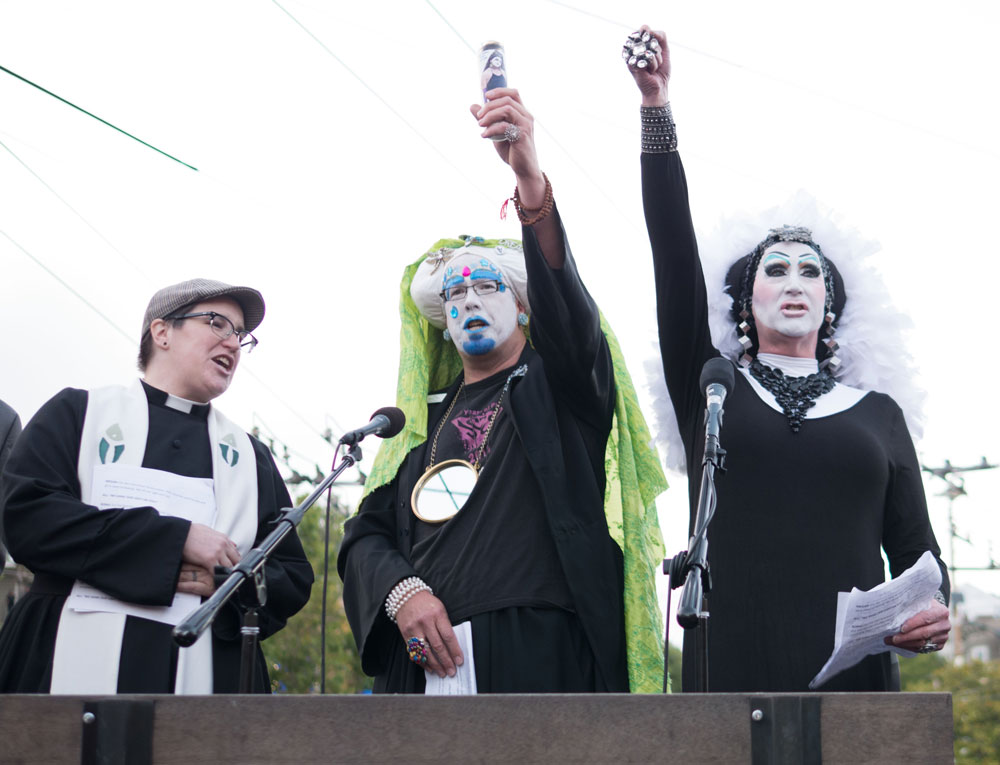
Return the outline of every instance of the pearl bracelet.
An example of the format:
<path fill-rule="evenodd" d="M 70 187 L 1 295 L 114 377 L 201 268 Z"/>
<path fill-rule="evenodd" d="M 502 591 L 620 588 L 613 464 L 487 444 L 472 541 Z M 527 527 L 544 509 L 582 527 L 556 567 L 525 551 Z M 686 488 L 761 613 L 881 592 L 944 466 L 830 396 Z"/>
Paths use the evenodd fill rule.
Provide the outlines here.
<path fill-rule="evenodd" d="M 386 613 L 390 620 L 395 624 L 398 612 L 407 601 L 419 592 L 426 591 L 433 595 L 432 589 L 419 577 L 411 576 L 399 582 L 390 592 L 385 603 Z"/>

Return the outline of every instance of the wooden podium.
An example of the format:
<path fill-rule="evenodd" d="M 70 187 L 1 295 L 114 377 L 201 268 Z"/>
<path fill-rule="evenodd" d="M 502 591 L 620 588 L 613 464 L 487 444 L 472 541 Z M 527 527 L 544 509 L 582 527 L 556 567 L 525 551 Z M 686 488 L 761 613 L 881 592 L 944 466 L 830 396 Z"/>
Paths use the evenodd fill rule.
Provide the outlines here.
<path fill-rule="evenodd" d="M 0 695 L 0 763 L 128 763 L 213 763 L 458 762 L 561 762 L 794 763 L 908 763 L 953 763 L 951 694 L 888 693 L 884 694 L 512 695 L 461 697 L 349 696 L 105 696 L 101 697 Z"/>

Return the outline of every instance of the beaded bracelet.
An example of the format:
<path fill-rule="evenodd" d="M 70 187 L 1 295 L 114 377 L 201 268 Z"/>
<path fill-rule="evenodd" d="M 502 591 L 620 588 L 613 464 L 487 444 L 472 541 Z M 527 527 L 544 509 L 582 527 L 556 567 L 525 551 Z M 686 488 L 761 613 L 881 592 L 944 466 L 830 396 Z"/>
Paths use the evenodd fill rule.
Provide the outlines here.
<path fill-rule="evenodd" d="M 395 624 L 398 612 L 407 601 L 419 592 L 426 591 L 433 595 L 432 589 L 419 577 L 413 576 L 400 581 L 390 592 L 385 603 L 386 613 L 390 620 Z"/>
<path fill-rule="evenodd" d="M 523 207 L 519 195 L 519 189 L 515 187 L 513 198 L 516 212 L 521 223 L 526 226 L 534 225 L 546 218 L 551 212 L 554 206 L 553 191 L 547 175 L 543 172 L 543 177 L 545 181 L 545 196 L 541 207 L 536 211 L 528 209 Z M 534 213 L 529 217 L 528 212 Z"/>
<path fill-rule="evenodd" d="M 661 107 L 640 107 L 641 127 L 641 152 L 646 153 L 669 153 L 677 150 L 677 142 L 676 127 L 673 120 L 669 103 Z"/>

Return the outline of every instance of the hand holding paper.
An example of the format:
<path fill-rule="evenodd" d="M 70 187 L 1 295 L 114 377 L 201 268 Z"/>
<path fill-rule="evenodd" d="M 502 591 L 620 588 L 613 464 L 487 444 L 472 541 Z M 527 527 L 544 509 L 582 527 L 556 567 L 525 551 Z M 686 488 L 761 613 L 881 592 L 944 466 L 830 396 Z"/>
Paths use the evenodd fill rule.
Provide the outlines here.
<path fill-rule="evenodd" d="M 939 649 L 947 642 L 950 631 L 950 613 L 948 607 L 935 600 L 928 609 L 920 612 L 906 621 L 897 635 L 885 639 L 886 644 L 910 651 L 918 652 L 929 644 Z"/>
<path fill-rule="evenodd" d="M 931 612 L 932 619 L 937 610 L 931 604 L 941 605 L 932 598 L 941 585 L 941 571 L 933 555 L 927 550 L 913 566 L 896 579 L 879 585 L 866 592 L 854 589 L 849 593 L 838 593 L 838 602 L 834 650 L 829 660 L 809 684 L 810 689 L 815 689 L 840 672 L 860 662 L 865 656 L 890 650 L 906 656 L 915 655 L 912 651 L 903 649 L 902 645 L 922 645 L 926 639 L 915 640 L 910 637 L 897 646 L 892 640 L 904 626 L 922 636 L 929 625 L 919 628 L 913 626 L 915 617 Z M 942 622 L 935 618 L 931 623 L 939 628 Z"/>

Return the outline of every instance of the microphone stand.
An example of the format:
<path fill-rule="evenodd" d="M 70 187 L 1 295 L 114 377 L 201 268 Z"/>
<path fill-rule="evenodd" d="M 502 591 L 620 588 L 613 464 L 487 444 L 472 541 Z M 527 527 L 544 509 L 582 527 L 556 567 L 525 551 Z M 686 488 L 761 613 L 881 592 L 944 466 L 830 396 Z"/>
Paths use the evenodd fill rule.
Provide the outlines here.
<path fill-rule="evenodd" d="M 719 437 L 723 413 L 721 404 L 714 415 L 710 405 L 706 413 L 706 435 L 700 491 L 693 533 L 687 550 L 663 561 L 663 571 L 669 578 L 668 601 L 665 636 L 665 660 L 669 653 L 669 591 L 678 587 L 685 582 L 677 612 L 677 621 L 684 630 L 695 628 L 699 630 L 695 653 L 695 687 L 693 693 L 708 693 L 708 594 L 711 590 L 711 579 L 707 558 L 708 547 L 707 530 L 716 508 L 717 496 L 715 485 L 715 471 L 724 472 L 726 451 L 720 446 Z M 667 667 L 665 662 L 663 689 L 667 689 Z"/>
<path fill-rule="evenodd" d="M 216 592 L 172 630 L 174 642 L 183 647 L 191 646 L 214 621 L 222 607 L 236 592 L 242 612 L 242 648 L 238 693 L 251 693 L 259 637 L 258 610 L 266 604 L 267 592 L 264 567 L 273 551 L 290 532 L 298 526 L 308 509 L 331 485 L 342 472 L 362 459 L 360 444 L 352 443 L 334 471 L 327 476 L 305 500 L 296 507 L 284 509 L 273 530 L 232 568 L 216 567 Z"/>

